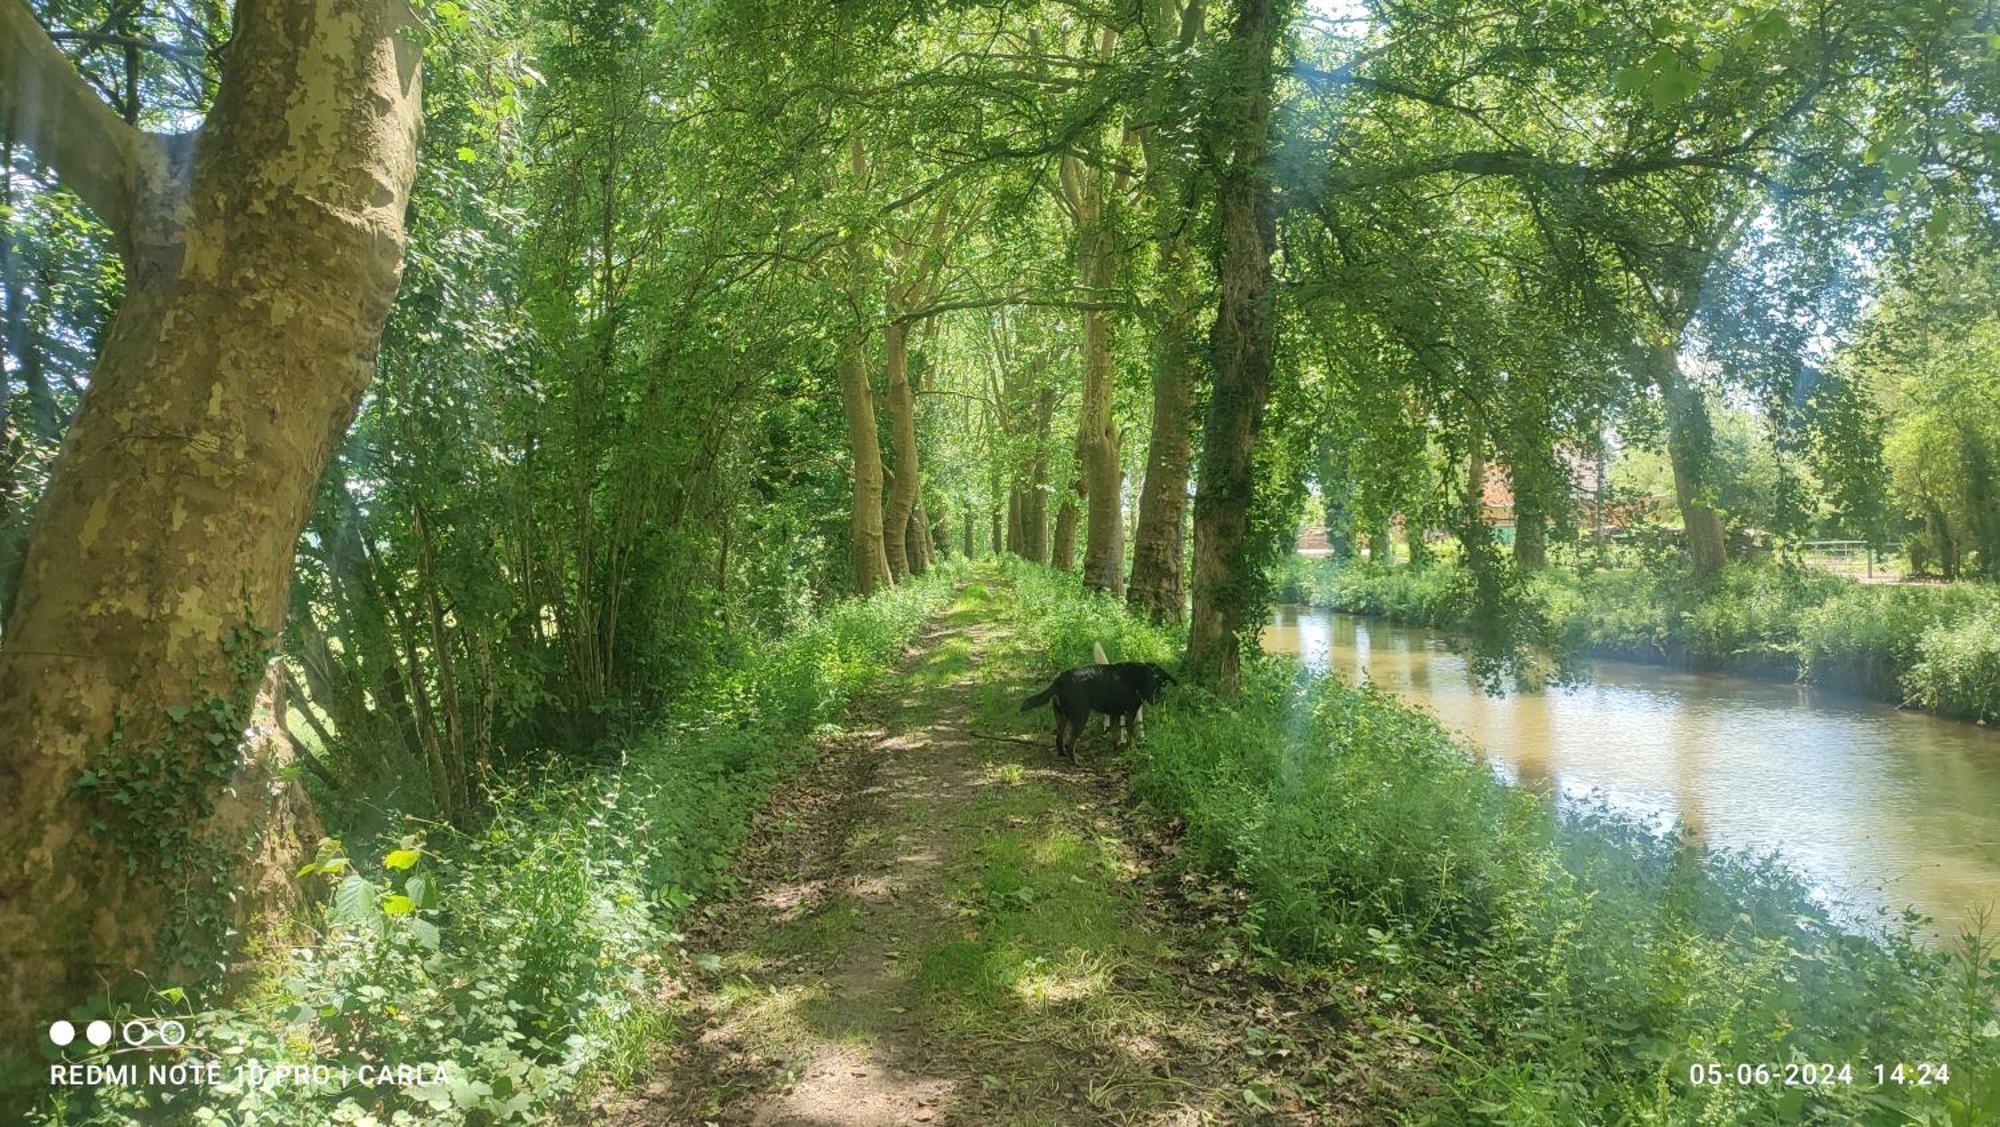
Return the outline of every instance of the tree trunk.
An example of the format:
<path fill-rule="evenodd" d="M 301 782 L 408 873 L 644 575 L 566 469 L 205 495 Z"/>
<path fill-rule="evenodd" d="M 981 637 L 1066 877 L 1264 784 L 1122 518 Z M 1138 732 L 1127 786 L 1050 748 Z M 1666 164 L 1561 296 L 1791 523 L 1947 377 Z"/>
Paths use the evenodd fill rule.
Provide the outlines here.
<path fill-rule="evenodd" d="M 1698 581 L 1719 575 L 1726 561 L 1726 541 L 1721 519 L 1708 500 L 1707 472 L 1712 444 L 1711 424 L 1700 391 L 1688 383 L 1680 369 L 1677 353 L 1670 347 L 1654 349 L 1655 376 L 1666 408 L 1669 453 L 1677 504 L 1681 515 L 1690 570 Z"/>
<path fill-rule="evenodd" d="M 853 459 L 853 490 L 851 510 L 851 545 L 856 591 L 865 596 L 893 584 L 885 536 L 882 500 L 884 476 L 871 388 L 867 376 L 864 353 L 866 339 L 858 335 L 847 343 L 840 362 L 843 404 Z"/>
<path fill-rule="evenodd" d="M 405 202 L 417 155 L 420 56 L 400 3 L 272 0 L 241 3 L 215 107 L 198 133 L 173 139 L 138 134 L 95 99 L 21 4 L 0 3 L 0 116 L 43 114 L 37 150 L 119 236 L 128 286 L 39 514 L 0 659 L 0 920 L 0 1045 L 29 1045 L 36 1030 L 83 998 L 208 975 L 226 950 L 215 925 L 247 920 L 285 895 L 298 859 L 285 851 L 302 810 L 295 787 L 279 784 L 276 740 L 238 744 L 266 682 L 266 642 L 283 622 L 295 549 L 315 484 L 367 385 L 400 270 Z"/>
<path fill-rule="evenodd" d="M 1075 563 L 1075 552 L 1080 510 L 1075 495 L 1066 495 L 1058 511 L 1047 562 L 1058 570 L 1066 572 L 1073 570 Z"/>
<path fill-rule="evenodd" d="M 1255 561 L 1251 558 L 1250 517 L 1256 498 L 1254 460 L 1275 361 L 1276 338 L 1271 261 L 1276 235 L 1276 201 L 1270 178 L 1271 118 L 1277 47 L 1291 6 L 1278 0 L 1241 0 L 1228 41 L 1218 45 L 1223 88 L 1217 93 L 1207 134 L 1225 148 L 1215 171 L 1219 236 L 1213 255 L 1220 296 L 1210 340 L 1213 385 L 1204 430 L 1203 463 L 1195 504 L 1193 605 L 1187 663 L 1191 675 L 1231 694 L 1239 684 L 1240 636 L 1256 609 Z"/>
<path fill-rule="evenodd" d="M 1463 509 L 1461 517 L 1465 531 L 1461 538 L 1478 537 L 1483 543 L 1488 533 L 1485 516 L 1484 496 L 1487 478 L 1487 462 L 1482 429 L 1475 420 L 1471 432 L 1471 449 L 1466 460 L 1465 491 L 1462 500 Z"/>
<path fill-rule="evenodd" d="M 928 569 L 932 561 L 932 538 L 925 509 L 921 504 L 916 504 L 905 526 L 906 556 L 912 575 L 921 574 Z"/>
<path fill-rule="evenodd" d="M 1188 329 L 1194 301 L 1191 252 L 1176 220 L 1175 230 L 1160 240 L 1161 273 L 1166 296 L 1154 339 L 1152 427 L 1135 539 L 1129 601 L 1133 608 L 1147 614 L 1155 622 L 1180 622 L 1184 616 L 1185 521 L 1196 378 L 1193 345 Z"/>
<path fill-rule="evenodd" d="M 853 462 L 853 487 L 850 522 L 851 560 L 857 593 L 865 596 L 893 584 L 883 518 L 883 470 L 872 389 L 866 367 L 869 314 L 867 291 L 868 252 L 862 231 L 855 230 L 848 236 L 848 299 L 854 327 L 842 350 L 839 365 L 843 407 Z M 866 151 L 858 133 L 850 135 L 850 172 L 858 188 L 865 185 L 868 174 Z"/>
<path fill-rule="evenodd" d="M 1086 516 L 1083 580 L 1086 586 L 1119 594 L 1123 587 L 1121 483 L 1121 460 L 1113 407 L 1113 375 L 1108 317 L 1104 310 L 1088 309 L 1082 312 L 1083 395 L 1079 423 L 1079 452 Z M 1089 209 L 1079 223 L 1079 275 L 1086 295 L 1100 296 L 1110 289 L 1116 272 L 1115 243 L 1102 201 L 1091 191 Z"/>
<path fill-rule="evenodd" d="M 1404 520 L 1405 543 L 1409 566 L 1420 567 L 1427 565 L 1430 559 L 1430 551 L 1426 537 L 1427 529 L 1423 522 L 1406 513 Z"/>
<path fill-rule="evenodd" d="M 906 546 L 904 530 L 910 525 L 920 486 L 914 414 L 914 398 L 908 377 L 908 324 L 892 321 L 883 330 L 887 391 L 886 403 L 890 420 L 892 452 L 895 458 L 895 472 L 888 488 L 883 519 L 884 528 L 893 532 L 885 542 L 888 566 L 893 577 L 900 580 L 909 576 L 916 564 Z"/>
<path fill-rule="evenodd" d="M 1525 568 L 1540 569 L 1547 565 L 1547 518 L 1540 510 L 1538 499 L 1532 493 L 1526 494 L 1516 491 L 1515 514 L 1516 525 L 1514 554 L 1517 564 Z"/>

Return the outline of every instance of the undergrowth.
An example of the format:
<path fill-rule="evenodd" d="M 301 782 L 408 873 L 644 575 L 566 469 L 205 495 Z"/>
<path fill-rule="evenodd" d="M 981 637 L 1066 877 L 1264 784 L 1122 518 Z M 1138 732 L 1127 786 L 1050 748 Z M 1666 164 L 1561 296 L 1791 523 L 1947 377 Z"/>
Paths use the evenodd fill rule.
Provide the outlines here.
<path fill-rule="evenodd" d="M 1229 701 L 1183 689 L 1148 711 L 1146 736 L 1126 758 L 1134 791 L 1180 832 L 1179 849 L 1197 867 L 1228 876 L 1250 893 L 1226 943 L 1275 973 L 1310 977 L 1328 987 L 1327 1019 L 1352 1023 L 1358 1072 L 1402 1070 L 1395 1098 L 1410 1121 L 1535 1123 L 1987 1122 L 2000 1103 L 2000 965 L 1991 936 L 1971 933 L 1946 950 L 1925 947 L 1917 918 L 1886 919 L 1868 936 L 1845 930 L 1778 859 L 1702 850 L 1605 809 L 1581 807 L 1558 816 L 1533 794 L 1505 785 L 1428 717 L 1377 689 L 1304 673 L 1288 659 L 1248 661 L 1242 695 Z M 1114 638 L 1135 653 L 1163 653 L 1169 640 L 1066 577 L 1026 567 L 1015 570 L 1025 633 L 1042 638 Z M 1949 1065 L 1948 1083 L 1915 1084 L 1919 1062 Z"/>
<path fill-rule="evenodd" d="M 302 925 L 317 938 L 280 959 L 278 969 L 230 1008 L 192 1012 L 173 991 L 154 998 L 153 1014 L 178 1017 L 192 1033 L 185 1048 L 140 1062 L 219 1061 L 222 1083 L 179 1090 L 148 1085 L 61 1089 L 39 1117 L 52 1124 L 187 1122 L 208 1124 L 483 1123 L 538 1120 L 561 1110 L 589 1076 L 615 1080 L 639 1057 L 661 1019 L 647 1001 L 676 964 L 705 957 L 680 950 L 673 925 L 697 899 L 717 891 L 734 849 L 771 788 L 815 754 L 812 739 L 885 670 L 950 592 L 957 571 L 948 567 L 867 600 L 841 604 L 739 668 L 717 670 L 664 719 L 632 738 L 621 765 L 580 769 L 494 793 L 486 820 L 473 832 L 408 819 L 394 840 L 360 850 L 329 838 L 309 868 L 327 892 L 323 908 Z M 327 1072 L 280 1079 L 236 1071 L 254 1061 L 265 1067 L 319 1065 Z M 386 1080 L 361 1074 L 388 1066 Z M 102 1049 L 83 1060 L 109 1061 Z"/>
<path fill-rule="evenodd" d="M 1792 680 L 1982 723 L 2000 722 L 2000 588 L 1971 583 L 1921 587 L 1864 584 L 1816 570 L 1737 562 L 1708 584 L 1693 584 L 1678 570 L 1666 566 L 1607 569 L 1579 575 L 1559 568 L 1536 571 L 1525 584 L 1529 641 L 1568 655 L 1583 653 Z M 1277 585 L 1282 600 L 1462 632 L 1476 615 L 1463 569 L 1446 561 L 1417 569 L 1294 557 L 1283 566 Z"/>

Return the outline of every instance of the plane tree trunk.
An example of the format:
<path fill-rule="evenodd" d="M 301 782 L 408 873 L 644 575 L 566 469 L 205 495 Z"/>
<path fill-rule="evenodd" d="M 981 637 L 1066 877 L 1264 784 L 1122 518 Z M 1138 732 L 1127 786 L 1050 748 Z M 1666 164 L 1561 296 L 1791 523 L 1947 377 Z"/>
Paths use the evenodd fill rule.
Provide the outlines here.
<path fill-rule="evenodd" d="M 1670 348 L 1662 347 L 1654 349 L 1654 373 L 1666 410 L 1668 447 L 1677 505 L 1681 515 L 1690 570 L 1698 580 L 1718 576 L 1726 562 L 1726 542 L 1722 520 L 1710 502 L 1710 486 L 1707 478 L 1713 441 L 1710 419 L 1699 389 L 1690 384 L 1681 371 L 1677 354 Z"/>
<path fill-rule="evenodd" d="M 1192 674 L 1228 694 L 1238 688 L 1241 635 L 1257 605 L 1249 516 L 1256 498 L 1254 461 L 1275 362 L 1277 320 L 1274 315 L 1272 255 L 1276 236 L 1276 201 L 1270 174 L 1273 99 L 1278 47 L 1291 6 L 1279 0 L 1240 0 L 1227 41 L 1218 45 L 1222 81 L 1206 131 L 1220 148 L 1215 175 L 1218 236 L 1213 254 L 1219 297 L 1210 339 L 1213 385 L 1204 426 L 1203 459 L 1194 512 L 1194 589 L 1187 664 Z"/>
<path fill-rule="evenodd" d="M 1133 558 L 1128 597 L 1131 606 L 1158 622 L 1179 622 L 1185 617 L 1186 515 L 1197 370 L 1192 324 L 1198 298 L 1191 238 L 1191 216 L 1197 207 L 1190 171 L 1152 131 L 1141 142 L 1147 165 L 1142 183 L 1154 206 L 1153 237 L 1160 295 L 1151 318 L 1153 397 L 1147 464 L 1133 539 Z M 1162 9 L 1172 24 L 1158 29 L 1185 51 L 1193 47 L 1203 28 L 1200 0 L 1182 6 L 1177 0 Z M 1152 93 L 1152 114 L 1167 113 L 1177 92 L 1163 86 Z"/>
<path fill-rule="evenodd" d="M 865 361 L 865 337 L 857 333 L 843 348 L 840 364 L 843 409 L 849 434 L 853 465 L 853 486 L 850 523 L 852 562 L 856 591 L 864 596 L 894 584 L 885 537 L 882 499 L 884 474 L 872 394 Z"/>
<path fill-rule="evenodd" d="M 198 132 L 170 137 L 139 133 L 98 100 L 18 0 L 0 4 L 0 116 L 15 118 L 42 158 L 114 232 L 126 267 L 126 291 L 37 517 L 0 661 L 0 967 L 0 1045 L 29 1046 L 35 1028 L 91 994 L 206 975 L 227 952 L 221 933 L 286 897 L 307 812 L 282 777 L 283 742 L 242 739 L 266 681 L 268 645 L 285 616 L 294 551 L 316 483 L 372 375 L 381 329 L 397 287 L 420 116 L 418 52 L 404 5 L 374 0 L 243 0 L 214 106 Z"/>
<path fill-rule="evenodd" d="M 843 408 L 853 465 L 850 519 L 850 557 L 856 592 L 864 596 L 894 584 L 886 541 L 883 508 L 884 476 L 874 402 L 866 361 L 868 339 L 866 285 L 868 249 L 858 228 L 847 240 L 848 300 L 853 326 L 842 348 L 838 363 Z M 866 151 L 858 134 L 850 137 L 850 172 L 857 187 L 865 184 L 869 172 Z"/>

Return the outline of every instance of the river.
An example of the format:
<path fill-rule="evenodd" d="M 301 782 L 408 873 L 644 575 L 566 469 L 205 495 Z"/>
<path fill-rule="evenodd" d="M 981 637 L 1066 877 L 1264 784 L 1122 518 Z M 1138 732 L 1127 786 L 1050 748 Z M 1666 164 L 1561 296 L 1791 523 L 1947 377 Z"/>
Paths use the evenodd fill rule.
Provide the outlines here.
<path fill-rule="evenodd" d="M 2000 902 L 2000 732 L 1793 685 L 1606 660 L 1592 663 L 1590 680 L 1580 686 L 1488 696 L 1439 632 L 1303 607 L 1279 607 L 1262 634 L 1263 646 L 1356 681 L 1364 677 L 1424 707 L 1483 750 L 1499 774 L 1564 799 L 1591 794 L 1664 827 L 1676 818 L 1708 845 L 1779 852 L 1813 884 L 1816 893 L 1851 919 L 1878 906 L 1916 905 L 1948 937 L 1980 906 Z"/>

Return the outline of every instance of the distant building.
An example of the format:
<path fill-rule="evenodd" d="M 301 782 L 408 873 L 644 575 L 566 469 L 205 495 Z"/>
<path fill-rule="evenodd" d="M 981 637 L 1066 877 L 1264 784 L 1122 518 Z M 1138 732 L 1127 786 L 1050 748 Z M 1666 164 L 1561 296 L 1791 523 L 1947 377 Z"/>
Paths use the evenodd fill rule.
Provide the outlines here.
<path fill-rule="evenodd" d="M 1296 548 L 1297 555 L 1311 557 L 1323 557 L 1333 555 L 1333 550 L 1327 529 L 1324 525 L 1304 526 L 1300 531 L 1297 539 Z"/>

